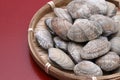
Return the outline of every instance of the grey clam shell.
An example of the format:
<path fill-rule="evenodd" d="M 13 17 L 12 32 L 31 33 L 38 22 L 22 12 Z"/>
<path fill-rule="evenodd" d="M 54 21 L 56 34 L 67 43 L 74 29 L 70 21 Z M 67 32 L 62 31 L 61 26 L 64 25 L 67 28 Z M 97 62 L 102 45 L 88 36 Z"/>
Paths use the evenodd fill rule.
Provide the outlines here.
<path fill-rule="evenodd" d="M 110 40 L 111 44 L 111 50 L 115 52 L 119 55 L 120 55 L 120 37 L 115 37 Z"/>
<path fill-rule="evenodd" d="M 84 52 L 85 53 L 81 54 L 81 57 L 84 59 L 93 59 L 101 56 L 105 54 L 110 50 L 111 46 L 110 42 L 108 41 L 106 37 L 100 37 L 100 38 L 93 40 L 89 41 L 83 48 Z"/>
<path fill-rule="evenodd" d="M 34 33 L 36 34 L 34 34 L 36 39 L 37 39 L 38 42 L 40 46 L 41 46 L 45 49 L 48 49 L 53 47 L 53 42 L 52 37 L 49 31 L 45 28 L 40 27 L 42 28 L 38 29 L 40 30 Z"/>
<path fill-rule="evenodd" d="M 120 37 L 120 14 L 118 14 L 113 17 L 112 18 L 115 22 L 116 24 L 116 28 L 117 26 L 118 31 L 115 35 L 114 33 L 114 36 L 119 37 Z M 119 10 L 119 12 L 120 12 L 120 11 Z"/>
<path fill-rule="evenodd" d="M 108 6 L 107 12 L 107 16 L 111 17 L 115 16 L 117 11 L 117 7 L 115 6 L 116 5 L 110 2 L 106 1 L 106 2 Z"/>
<path fill-rule="evenodd" d="M 50 32 L 53 34 L 55 34 L 53 30 L 53 28 L 51 24 L 52 18 L 49 18 L 45 20 L 45 22 L 47 26 L 48 27 Z"/>
<path fill-rule="evenodd" d="M 107 71 L 111 71 L 118 68 L 120 65 L 120 57 L 114 52 L 108 52 L 106 55 L 99 58 L 98 59 L 96 62 L 103 70 Z"/>
<path fill-rule="evenodd" d="M 58 37 L 54 37 L 54 39 L 53 39 L 55 43 L 55 47 L 58 48 L 62 49 L 63 50 L 67 51 L 68 43 L 69 42 L 66 42 Z"/>
<path fill-rule="evenodd" d="M 101 68 L 92 62 L 88 61 L 81 61 L 81 62 L 76 65 L 75 64 L 74 71 L 76 75 L 82 75 L 95 76 L 102 76 L 103 74 L 103 73 L 101 69 Z"/>
<path fill-rule="evenodd" d="M 53 18 L 51 22 L 53 31 L 61 38 L 64 40 L 68 40 L 67 35 L 69 29 L 71 28 L 72 24 L 65 19 L 64 19 L 57 17 L 55 18 Z"/>
<path fill-rule="evenodd" d="M 59 17 L 67 20 L 72 23 L 73 22 L 71 17 L 67 10 L 67 9 L 58 8 L 54 8 L 54 13 Z"/>
<path fill-rule="evenodd" d="M 103 34 L 104 36 L 108 36 L 112 34 L 117 32 L 118 31 L 116 25 L 116 23 L 114 22 L 115 21 L 110 18 L 109 17 L 97 14 L 96 15 L 92 15 L 90 18 L 90 20 L 96 21 L 100 26 L 101 24 L 101 26 L 103 30 Z"/>
<path fill-rule="evenodd" d="M 64 69 L 69 70 L 73 70 L 73 69 L 75 65 L 69 56 L 61 50 L 56 48 L 51 48 L 48 50 L 49 56 L 49 58 L 60 66 Z"/>
<path fill-rule="evenodd" d="M 82 46 L 80 44 L 72 43 L 74 42 L 69 42 L 68 47 L 68 51 L 69 53 L 77 64 L 78 62 L 82 61 L 81 55 L 79 54 L 83 53 Z"/>
<path fill-rule="evenodd" d="M 100 25 L 93 21 L 89 21 L 88 19 L 77 19 L 73 25 L 68 31 L 67 35 L 70 40 L 77 42 L 83 42 L 87 41 L 92 40 L 100 36 L 101 35 L 103 30 L 102 31 L 102 27 L 100 27 Z"/>
<path fill-rule="evenodd" d="M 76 19 L 77 18 L 87 18 L 94 14 L 98 14 L 98 13 L 102 14 L 106 14 L 107 10 L 107 5 L 105 1 L 106 0 L 75 0 L 71 1 L 67 6 L 67 9 L 70 14 L 71 14 L 72 18 Z"/>

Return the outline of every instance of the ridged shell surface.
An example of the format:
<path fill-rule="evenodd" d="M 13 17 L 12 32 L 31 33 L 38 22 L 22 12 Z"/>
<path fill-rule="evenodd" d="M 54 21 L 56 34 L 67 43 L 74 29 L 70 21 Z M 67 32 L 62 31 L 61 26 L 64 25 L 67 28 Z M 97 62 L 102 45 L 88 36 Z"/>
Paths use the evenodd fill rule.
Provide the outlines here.
<path fill-rule="evenodd" d="M 80 62 L 82 59 L 80 54 L 83 53 L 82 46 L 82 45 L 71 42 L 69 42 L 68 47 L 68 51 L 69 53 L 72 57 L 76 63 Z"/>
<path fill-rule="evenodd" d="M 120 37 L 115 37 L 110 40 L 111 44 L 111 50 L 115 52 L 119 55 L 120 55 Z"/>
<path fill-rule="evenodd" d="M 72 21 L 73 23 L 72 18 L 68 12 L 67 9 L 58 8 L 54 8 L 54 13 L 59 17 L 67 20 L 72 23 Z"/>
<path fill-rule="evenodd" d="M 118 30 L 119 31 L 115 34 L 113 35 L 116 37 L 120 37 L 120 14 L 117 15 L 115 15 L 115 16 L 111 18 L 115 21 L 116 25 L 116 26 Z M 119 12 L 120 12 L 120 11 L 119 10 Z"/>
<path fill-rule="evenodd" d="M 105 36 L 109 36 L 109 35 L 117 32 L 118 31 L 116 25 L 116 23 L 114 22 L 115 21 L 110 18 L 109 17 L 97 14 L 96 15 L 92 15 L 90 18 L 90 20 L 96 21 L 100 26 L 101 24 L 101 26 L 103 30 L 103 35 Z"/>
<path fill-rule="evenodd" d="M 103 74 L 103 73 L 100 67 L 93 63 L 94 62 L 86 61 L 81 61 L 81 62 L 76 65 L 75 64 L 74 71 L 76 75 L 82 75 L 80 76 L 85 75 L 87 75 L 92 77 L 93 76 L 102 76 Z"/>
<path fill-rule="evenodd" d="M 48 49 L 53 47 L 53 42 L 52 37 L 49 31 L 45 28 L 40 27 L 42 28 L 38 29 L 40 30 L 38 31 L 34 34 L 36 39 L 37 39 L 38 42 L 40 46 L 41 46 L 45 49 Z"/>
<path fill-rule="evenodd" d="M 48 52 L 49 54 L 49 58 L 60 66 L 64 69 L 69 70 L 73 70 L 73 69 L 75 65 L 69 56 L 61 50 L 56 48 L 50 48 Z"/>
<path fill-rule="evenodd" d="M 81 57 L 84 59 L 93 59 L 101 56 L 105 54 L 110 50 L 111 46 L 110 42 L 108 41 L 106 37 L 100 37 L 100 38 L 93 40 L 89 41 L 83 48 L 84 52 L 85 53 L 81 54 Z"/>
<path fill-rule="evenodd" d="M 54 37 L 54 39 L 53 39 L 55 43 L 55 47 L 58 48 L 62 49 L 63 50 L 67 51 L 68 44 L 69 43 L 63 40 L 58 37 Z"/>
<path fill-rule="evenodd" d="M 107 16 L 111 17 L 115 16 L 117 11 L 117 6 L 116 8 L 115 4 L 112 3 L 107 1 L 108 2 L 106 2 L 108 7 L 107 12 Z"/>
<path fill-rule="evenodd" d="M 70 40 L 77 42 L 83 42 L 95 39 L 96 38 L 101 35 L 103 30 L 102 31 L 102 27 L 100 27 L 100 25 L 93 21 L 89 21 L 88 19 L 77 19 L 73 25 L 68 31 L 67 35 Z"/>
<path fill-rule="evenodd" d="M 105 1 L 106 0 L 74 0 L 72 1 L 67 5 L 67 9 L 71 15 L 72 17 L 72 18 L 76 19 L 77 18 L 87 18 L 94 14 L 100 14 L 98 13 L 102 14 L 106 14 L 107 12 L 107 5 Z"/>
<path fill-rule="evenodd" d="M 55 33 L 61 38 L 64 40 L 68 40 L 67 35 L 69 29 L 71 28 L 72 24 L 65 19 L 64 19 L 57 17 L 55 18 L 53 18 L 51 22 L 53 28 L 52 28 Z"/>
<path fill-rule="evenodd" d="M 108 52 L 107 54 L 99 58 L 98 59 L 96 62 L 104 71 L 111 71 L 117 69 L 120 65 L 120 57 L 114 52 Z"/>

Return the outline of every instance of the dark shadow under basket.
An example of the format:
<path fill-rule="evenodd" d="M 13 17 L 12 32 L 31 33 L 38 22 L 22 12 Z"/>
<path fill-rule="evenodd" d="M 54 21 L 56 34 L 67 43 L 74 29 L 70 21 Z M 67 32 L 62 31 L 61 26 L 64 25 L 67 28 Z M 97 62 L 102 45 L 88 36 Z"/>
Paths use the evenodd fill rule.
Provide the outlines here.
<path fill-rule="evenodd" d="M 30 23 L 28 31 L 28 41 L 31 52 L 31 54 L 33 58 L 39 66 L 49 74 L 57 78 L 57 79 L 64 80 L 120 80 L 120 73 L 118 73 L 106 76 L 94 77 L 81 76 L 77 76 L 72 72 L 61 70 L 58 68 L 53 66 L 53 64 L 51 64 L 48 62 L 48 58 L 47 51 L 42 48 L 39 46 L 38 45 L 36 40 L 34 36 L 34 31 L 36 27 L 37 26 L 44 27 L 45 23 L 44 24 L 44 19 L 54 15 L 51 13 L 53 12 L 52 7 L 53 9 L 56 5 L 57 7 L 61 7 L 66 5 L 72 0 L 53 0 L 53 2 L 50 2 L 42 7 L 43 8 L 39 9 L 33 17 Z M 117 1 L 111 0 L 107 0 L 114 3 L 115 3 L 118 8 L 119 3 Z M 54 7 L 54 3 L 55 5 Z M 38 24 L 39 23 L 41 24 Z"/>

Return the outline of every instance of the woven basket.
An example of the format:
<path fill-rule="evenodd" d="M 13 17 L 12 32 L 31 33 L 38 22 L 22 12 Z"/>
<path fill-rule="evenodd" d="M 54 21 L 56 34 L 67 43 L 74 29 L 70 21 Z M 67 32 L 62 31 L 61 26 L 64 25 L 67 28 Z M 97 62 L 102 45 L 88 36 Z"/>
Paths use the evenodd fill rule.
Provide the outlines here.
<path fill-rule="evenodd" d="M 37 27 L 41 28 L 39 27 L 45 27 L 45 25 L 44 20 L 49 17 L 54 16 L 53 9 L 56 5 L 56 7 L 61 7 L 66 5 L 72 0 L 54 0 L 49 2 L 47 2 L 49 3 L 45 5 L 40 9 L 39 9 L 33 17 L 30 23 L 28 31 L 28 41 L 31 52 L 31 54 L 33 58 L 39 66 L 49 74 L 57 78 L 57 79 L 64 80 L 120 80 L 120 73 L 118 73 L 106 76 L 95 77 L 81 76 L 76 76 L 73 72 L 61 70 L 59 68 L 55 67 L 54 68 L 54 64 L 50 64 L 48 61 L 48 56 L 47 51 L 40 47 L 37 42 L 34 36 L 35 28 Z M 107 0 L 114 3 L 116 3 L 114 4 L 118 7 L 119 6 L 119 2 L 117 1 L 111 0 Z"/>

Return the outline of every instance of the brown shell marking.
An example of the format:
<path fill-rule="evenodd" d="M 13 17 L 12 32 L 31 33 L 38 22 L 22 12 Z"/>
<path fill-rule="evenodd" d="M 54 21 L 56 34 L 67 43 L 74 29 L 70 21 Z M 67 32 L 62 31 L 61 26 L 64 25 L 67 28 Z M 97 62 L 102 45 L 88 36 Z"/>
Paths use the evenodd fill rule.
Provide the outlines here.
<path fill-rule="evenodd" d="M 100 67 L 92 62 L 88 61 L 81 61 L 81 62 L 76 65 L 75 64 L 74 71 L 76 75 L 84 76 L 82 75 L 87 75 L 91 77 L 94 76 L 102 76 L 103 74 L 103 73 Z"/>
<path fill-rule="evenodd" d="M 83 48 L 84 52 L 85 53 L 81 54 L 81 57 L 84 59 L 93 59 L 101 56 L 105 54 L 110 50 L 111 46 L 110 42 L 108 41 L 106 37 L 100 37 L 100 38 L 93 40 L 89 41 Z"/>
<path fill-rule="evenodd" d="M 55 18 L 53 18 L 51 22 L 53 28 L 52 28 L 55 33 L 61 38 L 64 40 L 68 40 L 67 35 L 69 29 L 71 28 L 72 24 L 65 19 L 64 19 L 57 17 Z"/>
<path fill-rule="evenodd" d="M 98 64 L 103 70 L 107 71 L 111 71 L 117 69 L 120 65 L 120 57 L 114 52 L 108 52 L 107 54 L 97 59 L 96 64 Z"/>

